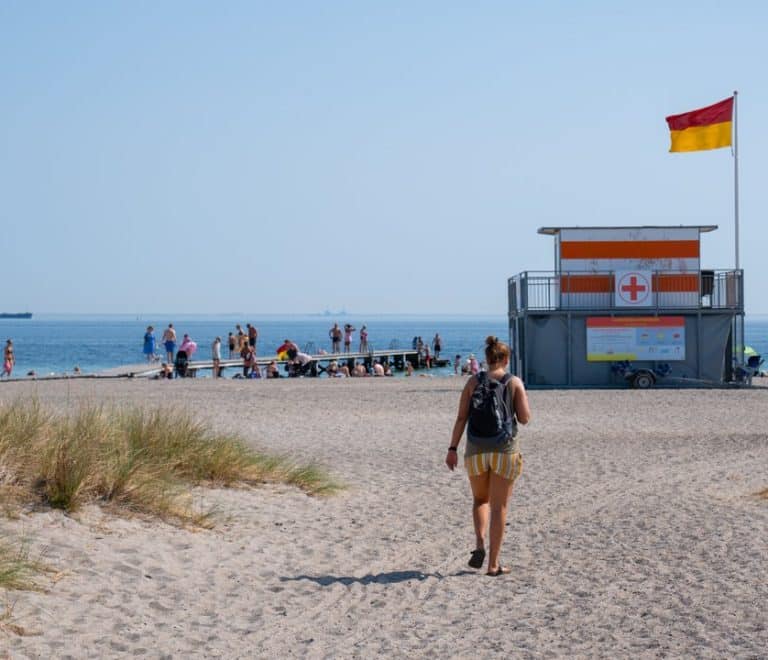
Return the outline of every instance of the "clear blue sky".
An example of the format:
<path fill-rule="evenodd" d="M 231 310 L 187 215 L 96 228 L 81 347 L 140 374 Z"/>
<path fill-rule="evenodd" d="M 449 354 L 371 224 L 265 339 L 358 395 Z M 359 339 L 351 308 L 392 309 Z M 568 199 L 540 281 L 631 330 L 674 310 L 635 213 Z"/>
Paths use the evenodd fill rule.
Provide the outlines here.
<path fill-rule="evenodd" d="M 727 150 L 670 155 L 665 116 L 717 102 L 738 89 L 741 186 L 741 265 L 746 270 L 747 312 L 768 313 L 768 269 L 762 268 L 767 235 L 765 170 L 768 87 L 766 83 L 768 4 L 756 2 L 552 2 L 530 3 L 495 2 L 45 2 L 4 0 L 0 5 L 0 187 L 2 311 L 139 313 L 310 312 L 343 308 L 356 313 L 506 313 L 506 278 L 523 270 L 550 270 L 553 266 L 552 238 L 535 233 L 540 225 L 717 224 L 721 229 L 703 237 L 703 267 L 726 268 L 734 266 L 732 154 Z"/>

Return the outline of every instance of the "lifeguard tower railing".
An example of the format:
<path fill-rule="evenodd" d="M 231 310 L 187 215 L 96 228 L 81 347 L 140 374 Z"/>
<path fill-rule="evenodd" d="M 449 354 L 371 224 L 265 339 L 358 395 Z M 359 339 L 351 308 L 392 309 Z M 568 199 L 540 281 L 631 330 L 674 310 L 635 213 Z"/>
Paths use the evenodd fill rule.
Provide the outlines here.
<path fill-rule="evenodd" d="M 526 271 L 508 279 L 509 316 L 513 317 L 532 312 L 561 312 L 574 311 L 613 312 L 632 313 L 632 307 L 616 304 L 614 271 L 580 272 Z M 737 314 L 743 314 L 744 307 L 743 288 L 743 270 L 704 270 L 697 273 L 669 271 L 652 271 L 652 283 L 649 300 L 642 307 L 638 306 L 633 310 L 645 313 L 667 313 L 681 310 L 720 311 L 729 310 Z"/>

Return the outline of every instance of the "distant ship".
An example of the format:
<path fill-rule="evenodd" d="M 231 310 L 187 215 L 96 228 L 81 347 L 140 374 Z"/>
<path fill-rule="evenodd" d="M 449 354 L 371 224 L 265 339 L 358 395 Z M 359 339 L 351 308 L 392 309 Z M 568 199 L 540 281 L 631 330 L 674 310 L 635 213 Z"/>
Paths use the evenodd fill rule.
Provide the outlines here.
<path fill-rule="evenodd" d="M 31 319 L 33 314 L 28 312 L 26 313 L 0 313 L 0 319 Z"/>

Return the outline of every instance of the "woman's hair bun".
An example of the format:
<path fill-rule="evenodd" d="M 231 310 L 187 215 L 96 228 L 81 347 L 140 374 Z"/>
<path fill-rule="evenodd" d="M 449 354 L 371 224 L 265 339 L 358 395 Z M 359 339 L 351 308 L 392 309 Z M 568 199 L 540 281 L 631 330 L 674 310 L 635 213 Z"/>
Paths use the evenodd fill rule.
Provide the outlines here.
<path fill-rule="evenodd" d="M 486 341 L 486 345 L 490 347 L 499 342 L 498 337 L 494 336 L 487 336 Z"/>

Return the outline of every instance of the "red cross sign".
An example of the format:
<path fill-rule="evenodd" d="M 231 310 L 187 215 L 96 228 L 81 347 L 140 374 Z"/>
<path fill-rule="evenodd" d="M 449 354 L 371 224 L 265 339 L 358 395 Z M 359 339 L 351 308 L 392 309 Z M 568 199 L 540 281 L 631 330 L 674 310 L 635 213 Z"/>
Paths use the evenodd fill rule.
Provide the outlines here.
<path fill-rule="evenodd" d="M 650 284 L 651 274 L 643 272 L 633 271 L 633 272 L 616 273 L 616 304 L 622 306 L 641 306 L 651 304 L 651 288 Z"/>

